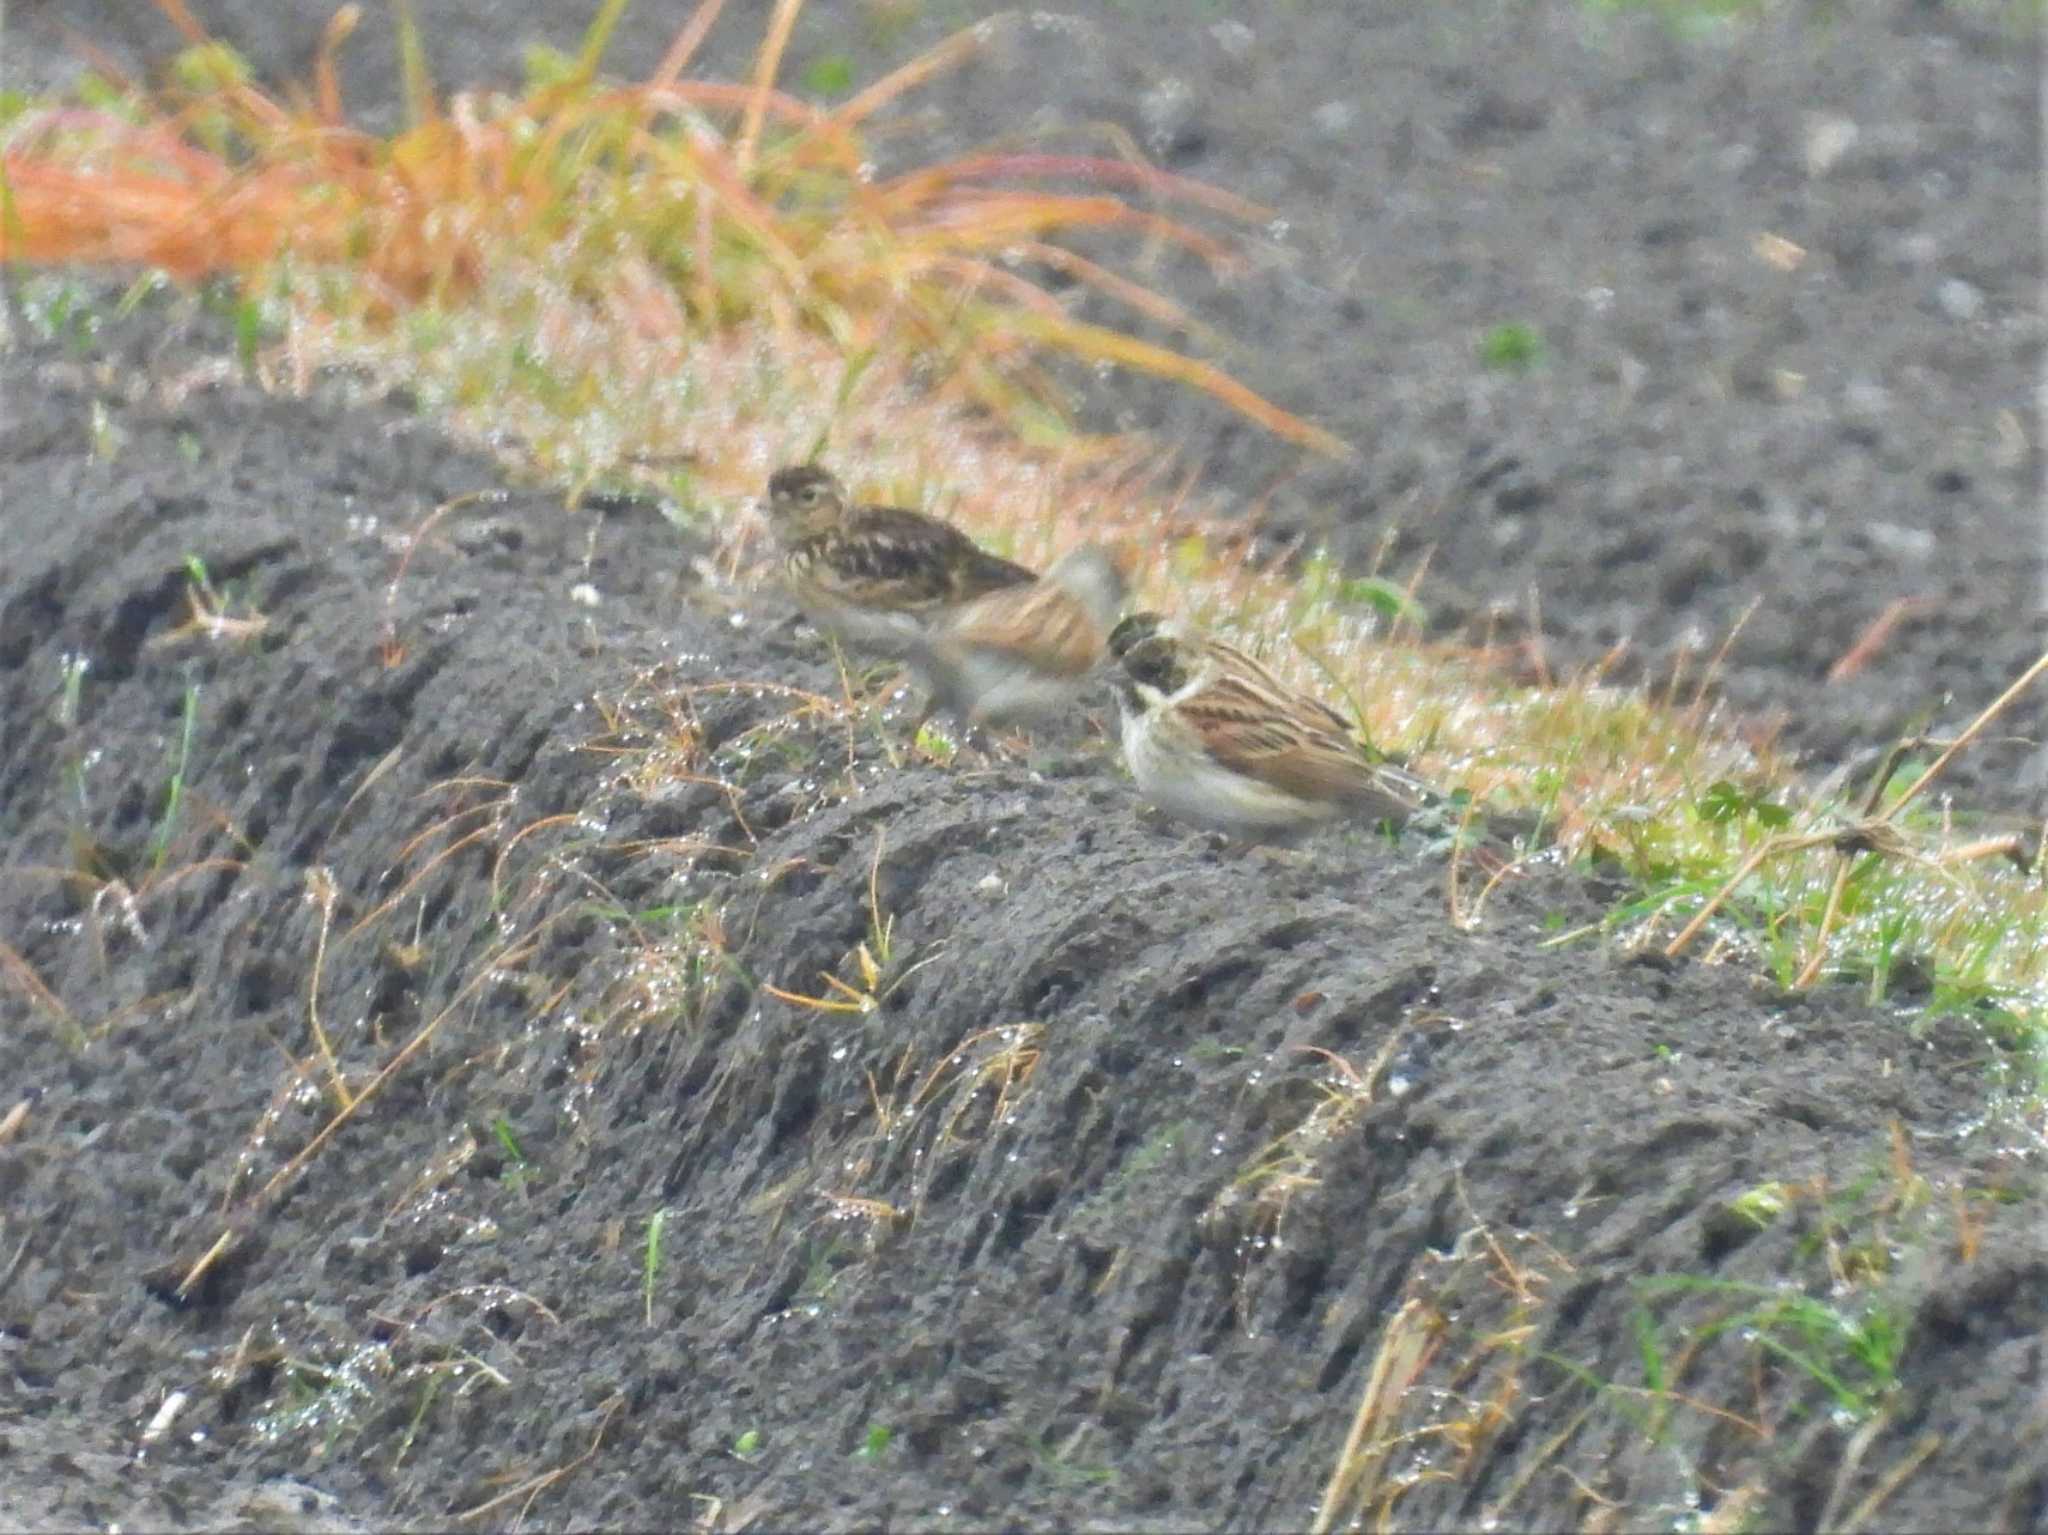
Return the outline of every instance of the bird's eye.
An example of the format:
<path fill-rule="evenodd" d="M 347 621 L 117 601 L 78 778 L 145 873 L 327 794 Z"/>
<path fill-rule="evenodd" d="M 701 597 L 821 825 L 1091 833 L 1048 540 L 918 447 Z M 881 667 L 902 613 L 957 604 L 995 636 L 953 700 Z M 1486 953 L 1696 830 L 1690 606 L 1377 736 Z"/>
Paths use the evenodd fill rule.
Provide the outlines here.
<path fill-rule="evenodd" d="M 821 486 L 810 484 L 803 487 L 799 494 L 801 499 L 807 504 L 816 504 L 821 496 Z"/>
<path fill-rule="evenodd" d="M 1186 679 L 1172 645 L 1152 637 L 1130 648 L 1123 657 L 1124 668 L 1133 680 L 1164 692 L 1176 692 Z"/>

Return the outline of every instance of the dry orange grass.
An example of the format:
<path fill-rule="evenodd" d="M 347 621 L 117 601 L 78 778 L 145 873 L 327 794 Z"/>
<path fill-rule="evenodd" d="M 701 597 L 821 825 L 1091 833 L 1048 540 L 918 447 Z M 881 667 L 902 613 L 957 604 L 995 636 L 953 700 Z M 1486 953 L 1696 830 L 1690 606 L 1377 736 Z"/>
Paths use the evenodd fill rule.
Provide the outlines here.
<path fill-rule="evenodd" d="M 388 139 L 351 126 L 343 114 L 334 55 L 356 26 L 361 8 L 344 5 L 328 28 L 306 100 L 287 106 L 251 83 L 238 56 L 207 37 L 180 0 L 156 0 L 191 41 L 163 91 L 103 107 L 31 112 L 8 132 L 0 260 L 155 267 L 185 280 L 225 272 L 257 283 L 283 261 L 300 271 L 346 268 L 364 318 L 385 323 L 422 305 L 471 301 L 496 270 L 536 260 L 554 284 L 642 334 L 695 339 L 764 327 L 779 348 L 821 336 L 845 359 L 884 345 L 941 359 L 938 388 L 1001 409 L 1052 408 L 1059 396 L 1035 364 L 1047 352 L 1151 372 L 1208 391 L 1282 437 L 1327 453 L 1345 451 L 1332 435 L 1273 406 L 1210 365 L 1077 318 L 1026 271 L 1056 272 L 1155 320 L 1188 329 L 1188 318 L 1166 298 L 1055 243 L 1080 230 L 1123 234 L 1192 251 L 1221 270 L 1233 259 L 1227 241 L 1154 209 L 1172 203 L 1243 221 L 1265 210 L 1128 158 L 1028 153 L 976 155 L 878 178 L 862 126 L 906 91 L 966 58 L 1001 32 L 1001 20 L 978 23 L 829 112 L 772 87 L 801 0 L 780 0 L 749 85 L 681 78 L 724 0 L 704 0 L 646 82 L 600 86 L 594 71 L 625 0 L 605 0 L 572 69 L 518 97 L 460 93 L 442 108 L 417 70 L 407 84 L 416 122 Z"/>

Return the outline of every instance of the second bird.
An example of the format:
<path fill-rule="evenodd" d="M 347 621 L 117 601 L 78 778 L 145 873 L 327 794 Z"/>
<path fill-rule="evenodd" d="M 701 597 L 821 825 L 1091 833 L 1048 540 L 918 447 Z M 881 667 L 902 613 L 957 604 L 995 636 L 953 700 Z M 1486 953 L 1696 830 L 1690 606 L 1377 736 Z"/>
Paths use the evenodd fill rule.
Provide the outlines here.
<path fill-rule="evenodd" d="M 933 626 L 923 666 L 933 689 L 933 707 L 947 710 L 969 725 L 1046 725 L 1068 711 L 1086 690 L 1127 594 L 1124 568 L 1107 549 L 1085 545 L 1065 553 L 1032 585 L 1008 587 L 979 597 L 946 616 Z"/>

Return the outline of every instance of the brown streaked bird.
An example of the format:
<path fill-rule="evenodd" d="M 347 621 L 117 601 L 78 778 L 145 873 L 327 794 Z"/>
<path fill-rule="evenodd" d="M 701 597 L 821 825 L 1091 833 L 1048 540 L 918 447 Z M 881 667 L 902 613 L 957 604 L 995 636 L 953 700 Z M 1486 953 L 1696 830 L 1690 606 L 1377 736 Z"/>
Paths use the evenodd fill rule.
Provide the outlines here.
<path fill-rule="evenodd" d="M 947 710 L 969 726 L 1043 725 L 1070 707 L 1085 689 L 1127 595 L 1126 571 L 1114 551 L 1090 544 L 1066 552 L 1032 585 L 1006 587 L 976 598 L 935 622 L 921 664 L 933 688 L 932 708 Z"/>
<path fill-rule="evenodd" d="M 929 628 L 947 613 L 990 593 L 1035 582 L 1036 573 L 985 551 L 954 525 L 910 509 L 850 503 L 838 478 L 814 464 L 778 468 L 768 483 L 767 518 L 782 553 L 785 578 L 799 605 L 813 622 L 857 646 L 913 662 L 921 655 Z"/>
<path fill-rule="evenodd" d="M 1255 660 L 1218 640 L 1184 637 L 1156 614 L 1137 614 L 1123 621 L 1111 635 L 1110 648 L 1122 664 L 1117 684 L 1125 760 L 1141 792 L 1163 811 L 1203 827 L 1249 837 L 1284 835 L 1342 815 L 1402 824 L 1436 797 L 1427 785 L 1396 767 L 1376 760 L 1339 712 L 1282 682 Z"/>

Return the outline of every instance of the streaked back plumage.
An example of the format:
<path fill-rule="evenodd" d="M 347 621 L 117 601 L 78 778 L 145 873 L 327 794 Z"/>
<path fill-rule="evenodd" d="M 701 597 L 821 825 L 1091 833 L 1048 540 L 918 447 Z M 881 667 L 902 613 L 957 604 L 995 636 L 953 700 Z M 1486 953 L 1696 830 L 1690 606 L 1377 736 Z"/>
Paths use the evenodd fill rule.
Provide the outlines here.
<path fill-rule="evenodd" d="M 930 625 L 946 613 L 981 596 L 1036 580 L 1032 571 L 984 550 L 960 529 L 937 518 L 911 509 L 850 503 L 837 477 L 813 464 L 779 468 L 769 480 L 766 517 L 782 551 L 784 576 L 792 594 L 811 619 L 856 644 L 898 657 L 914 655 Z"/>
<path fill-rule="evenodd" d="M 1431 793 L 1420 780 L 1378 761 L 1337 710 L 1284 683 L 1246 654 L 1217 641 L 1184 638 L 1163 621 L 1146 626 L 1126 620 L 1110 645 L 1121 652 L 1120 704 L 1126 761 L 1142 792 L 1173 815 L 1220 830 L 1255 835 L 1295 828 L 1341 814 L 1363 814 L 1400 823 L 1425 806 Z"/>

